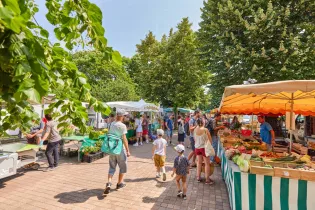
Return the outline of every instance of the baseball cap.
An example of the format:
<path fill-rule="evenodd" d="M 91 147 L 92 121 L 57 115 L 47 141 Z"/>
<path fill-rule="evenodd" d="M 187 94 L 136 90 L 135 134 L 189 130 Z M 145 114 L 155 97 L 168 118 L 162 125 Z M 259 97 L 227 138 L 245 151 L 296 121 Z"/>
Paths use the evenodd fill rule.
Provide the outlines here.
<path fill-rule="evenodd" d="M 182 145 L 180 144 L 175 147 L 174 148 L 177 152 L 181 152 L 185 151 L 185 147 Z"/>
<path fill-rule="evenodd" d="M 116 115 L 119 116 L 124 116 L 130 114 L 127 112 L 123 109 L 116 109 Z"/>
<path fill-rule="evenodd" d="M 163 136 L 164 135 L 164 131 L 161 129 L 157 129 L 157 135 L 159 136 Z"/>

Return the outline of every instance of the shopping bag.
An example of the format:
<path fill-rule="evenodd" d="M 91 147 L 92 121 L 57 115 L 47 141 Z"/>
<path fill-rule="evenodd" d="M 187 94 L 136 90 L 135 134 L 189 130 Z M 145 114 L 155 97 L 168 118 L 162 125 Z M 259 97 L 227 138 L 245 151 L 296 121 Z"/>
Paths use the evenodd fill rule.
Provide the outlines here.
<path fill-rule="evenodd" d="M 101 151 L 107 154 L 113 155 L 117 155 L 121 154 L 123 146 L 123 143 L 121 138 L 115 135 L 111 134 L 107 134 L 104 138 L 103 145 L 102 143 Z"/>
<path fill-rule="evenodd" d="M 207 157 L 211 156 L 215 156 L 215 151 L 211 143 L 209 142 L 211 141 L 207 141 L 205 147 L 205 152 Z"/>

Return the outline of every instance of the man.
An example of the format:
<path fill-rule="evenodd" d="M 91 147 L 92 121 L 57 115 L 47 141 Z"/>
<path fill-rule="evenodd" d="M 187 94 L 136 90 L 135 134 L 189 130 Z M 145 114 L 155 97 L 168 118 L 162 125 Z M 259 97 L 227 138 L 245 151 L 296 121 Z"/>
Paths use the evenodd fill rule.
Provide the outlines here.
<path fill-rule="evenodd" d="M 209 130 L 211 135 L 212 141 L 212 145 L 215 151 L 215 156 L 212 156 L 211 159 L 212 163 L 213 162 L 215 158 L 216 155 L 217 157 L 218 143 L 218 135 L 217 135 L 219 130 L 224 129 L 225 129 L 225 126 L 218 126 L 218 124 L 217 122 L 221 120 L 221 112 L 220 114 L 219 112 L 214 115 L 214 119 L 210 119 L 209 124 Z"/>
<path fill-rule="evenodd" d="M 58 167 L 59 157 L 59 153 L 58 148 L 61 138 L 59 131 L 57 128 L 57 122 L 53 121 L 52 116 L 49 114 L 45 114 L 45 117 L 47 121 L 45 129 L 45 134 L 42 139 L 42 141 L 48 140 L 48 142 L 45 153 L 49 164 L 49 166 L 46 170 L 46 171 L 50 171 L 53 170 Z M 51 156 L 53 155 L 54 157 Z"/>
<path fill-rule="evenodd" d="M 189 125 L 190 134 L 190 138 L 191 148 L 192 150 L 188 157 L 188 160 L 189 162 L 192 157 L 193 159 L 192 163 L 193 162 L 191 166 L 194 167 L 196 167 L 196 161 L 195 148 L 194 131 L 197 126 L 197 119 L 200 118 L 200 112 L 201 111 L 197 110 L 194 112 L 194 116 L 190 118 Z"/>
<path fill-rule="evenodd" d="M 106 124 L 107 122 L 107 129 L 110 129 L 111 124 L 115 121 L 115 115 L 114 114 L 110 114 L 110 117 L 108 118 Z"/>
<path fill-rule="evenodd" d="M 148 135 L 149 129 L 149 123 L 148 118 L 144 113 L 143 117 L 142 126 L 143 132 L 142 134 L 145 139 L 146 139 L 146 143 L 149 143 Z"/>
<path fill-rule="evenodd" d="M 168 118 L 170 119 L 167 119 L 165 124 L 167 131 L 167 142 L 168 140 L 171 146 L 172 144 L 173 128 L 173 122 L 174 116 L 173 114 Z"/>
<path fill-rule="evenodd" d="M 264 116 L 258 116 L 258 120 L 260 124 L 260 136 L 263 142 L 265 142 L 267 145 L 268 151 L 270 151 L 272 150 L 272 146 L 275 145 L 275 135 L 274 131 L 269 123 L 265 122 Z"/>
<path fill-rule="evenodd" d="M 130 155 L 127 138 L 126 137 L 127 132 L 127 128 L 125 124 L 123 124 L 123 122 L 124 116 L 128 114 L 125 110 L 121 109 L 117 109 L 116 112 L 116 121 L 113 122 L 110 128 L 109 133 L 109 134 L 113 134 L 121 138 L 122 141 L 124 146 L 120 155 L 109 155 L 109 165 L 108 182 L 104 191 L 104 194 L 108 194 L 110 192 L 112 183 L 112 177 L 114 176 L 116 169 L 116 168 L 118 164 L 120 170 L 119 173 L 118 182 L 116 186 L 117 190 L 125 187 L 126 185 L 123 181 L 124 176 L 127 171 L 127 159 Z"/>

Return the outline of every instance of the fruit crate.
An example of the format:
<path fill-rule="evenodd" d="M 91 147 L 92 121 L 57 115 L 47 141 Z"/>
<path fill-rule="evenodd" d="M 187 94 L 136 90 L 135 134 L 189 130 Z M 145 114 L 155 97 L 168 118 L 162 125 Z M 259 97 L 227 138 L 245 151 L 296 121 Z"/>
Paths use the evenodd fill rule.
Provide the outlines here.
<path fill-rule="evenodd" d="M 104 153 L 102 152 L 96 152 L 98 153 L 85 155 L 83 157 L 83 162 L 91 163 L 95 161 L 104 157 Z"/>

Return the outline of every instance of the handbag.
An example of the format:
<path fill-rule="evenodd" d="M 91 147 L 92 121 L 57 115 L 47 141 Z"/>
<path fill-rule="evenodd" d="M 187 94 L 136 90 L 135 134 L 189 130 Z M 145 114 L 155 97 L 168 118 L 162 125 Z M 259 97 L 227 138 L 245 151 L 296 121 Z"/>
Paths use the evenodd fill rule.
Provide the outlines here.
<path fill-rule="evenodd" d="M 210 157 L 215 156 L 215 151 L 212 145 L 209 140 L 206 142 L 205 149 L 206 157 L 212 156 Z"/>

